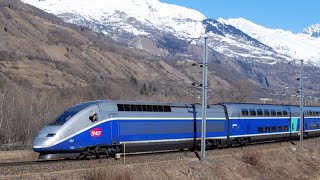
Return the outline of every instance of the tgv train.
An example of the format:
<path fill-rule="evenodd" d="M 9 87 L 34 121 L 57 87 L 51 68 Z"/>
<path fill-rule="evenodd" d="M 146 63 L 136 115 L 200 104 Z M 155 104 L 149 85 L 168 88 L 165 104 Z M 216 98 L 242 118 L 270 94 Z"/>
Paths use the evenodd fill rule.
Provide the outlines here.
<path fill-rule="evenodd" d="M 99 158 L 102 155 L 111 156 L 124 151 L 124 146 L 126 152 L 154 151 L 160 150 L 194 148 L 199 147 L 201 136 L 202 107 L 196 104 L 174 103 L 132 102 L 124 101 L 108 101 L 100 100 L 82 103 L 70 108 L 57 117 L 51 124 L 45 126 L 36 137 L 33 144 L 33 150 L 40 153 L 39 159 L 66 158 L 78 158 L 95 157 Z M 207 106 L 206 131 L 206 148 L 222 147 L 236 145 L 243 145 L 257 141 L 277 140 L 295 138 L 299 136 L 300 123 L 299 106 L 254 104 L 222 103 Z M 320 107 L 304 107 L 304 136 L 313 136 L 320 135 Z"/>

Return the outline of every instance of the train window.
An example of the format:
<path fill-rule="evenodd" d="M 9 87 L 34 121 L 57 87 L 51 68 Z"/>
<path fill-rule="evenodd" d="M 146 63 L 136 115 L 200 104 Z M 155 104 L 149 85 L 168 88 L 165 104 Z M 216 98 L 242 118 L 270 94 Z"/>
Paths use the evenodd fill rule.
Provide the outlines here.
<path fill-rule="evenodd" d="M 278 126 L 278 132 L 282 132 L 282 126 Z"/>
<path fill-rule="evenodd" d="M 152 107 L 154 112 L 159 112 L 158 106 L 157 105 L 153 105 Z"/>
<path fill-rule="evenodd" d="M 272 132 L 276 132 L 276 126 L 272 126 Z"/>
<path fill-rule="evenodd" d="M 147 105 L 147 110 L 148 112 L 152 112 L 152 106 L 151 105 Z"/>
<path fill-rule="evenodd" d="M 310 129 L 317 129 L 317 124 L 315 123 L 311 123 L 310 125 Z"/>
<path fill-rule="evenodd" d="M 132 111 L 137 111 L 137 109 L 136 105 L 130 105 L 131 112 Z"/>
<path fill-rule="evenodd" d="M 271 116 L 276 116 L 276 111 L 273 109 L 270 110 Z"/>
<path fill-rule="evenodd" d="M 257 109 L 257 115 L 259 116 L 263 116 L 263 112 L 262 109 Z"/>
<path fill-rule="evenodd" d="M 277 109 L 276 112 L 277 116 L 282 116 L 282 111 L 279 109 Z"/>
<path fill-rule="evenodd" d="M 158 106 L 159 112 L 163 112 L 164 110 L 163 106 Z"/>
<path fill-rule="evenodd" d="M 316 116 L 317 115 L 316 111 L 313 111 L 313 116 Z"/>
<path fill-rule="evenodd" d="M 268 126 L 265 127 L 265 132 L 268 132 L 266 133 L 270 132 L 270 127 Z"/>
<path fill-rule="evenodd" d="M 126 111 L 130 111 L 130 105 L 126 104 L 124 106 L 124 110 Z"/>
<path fill-rule="evenodd" d="M 258 131 L 259 133 L 263 133 L 263 127 L 258 127 Z"/>
<path fill-rule="evenodd" d="M 136 105 L 137 109 L 137 111 L 142 111 L 143 109 L 142 110 L 142 105 Z"/>
<path fill-rule="evenodd" d="M 250 109 L 249 112 L 250 112 L 250 116 L 256 116 L 256 112 L 255 109 Z"/>
<path fill-rule="evenodd" d="M 284 131 L 286 131 L 284 132 L 289 131 L 288 126 L 284 126 Z"/>
<path fill-rule="evenodd" d="M 171 112 L 171 107 L 169 106 L 163 106 L 164 108 L 164 112 Z"/>
<path fill-rule="evenodd" d="M 265 109 L 263 110 L 264 112 L 264 116 L 270 116 L 270 112 L 269 109 Z"/>
<path fill-rule="evenodd" d="M 320 114 L 320 112 L 318 111 L 316 111 L 316 115 L 319 116 Z"/>
<path fill-rule="evenodd" d="M 147 111 L 147 105 L 142 105 L 142 107 L 143 111 Z"/>
<path fill-rule="evenodd" d="M 118 110 L 119 111 L 124 111 L 124 105 L 122 104 L 117 104 Z"/>
<path fill-rule="evenodd" d="M 242 109 L 242 116 L 248 116 L 249 114 L 247 109 Z"/>
<path fill-rule="evenodd" d="M 300 113 L 296 111 L 294 112 L 292 112 L 292 116 L 294 117 L 298 117 L 299 116 L 300 118 Z"/>
<path fill-rule="evenodd" d="M 283 116 L 288 116 L 288 111 L 286 110 L 282 110 Z"/>

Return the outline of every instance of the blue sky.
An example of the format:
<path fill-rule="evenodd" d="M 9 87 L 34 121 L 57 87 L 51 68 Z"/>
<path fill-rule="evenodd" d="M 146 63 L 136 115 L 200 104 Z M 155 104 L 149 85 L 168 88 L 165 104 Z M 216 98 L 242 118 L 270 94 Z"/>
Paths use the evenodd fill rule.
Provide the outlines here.
<path fill-rule="evenodd" d="M 217 19 L 220 17 L 224 18 L 224 19 L 241 17 L 249 20 L 255 23 L 266 27 L 275 29 L 280 28 L 280 29 L 289 30 L 295 33 L 301 32 L 303 28 L 309 27 L 309 26 L 320 22 L 320 0 L 159 0 L 162 2 L 179 5 L 190 8 L 195 9 L 199 11 L 209 18 Z"/>

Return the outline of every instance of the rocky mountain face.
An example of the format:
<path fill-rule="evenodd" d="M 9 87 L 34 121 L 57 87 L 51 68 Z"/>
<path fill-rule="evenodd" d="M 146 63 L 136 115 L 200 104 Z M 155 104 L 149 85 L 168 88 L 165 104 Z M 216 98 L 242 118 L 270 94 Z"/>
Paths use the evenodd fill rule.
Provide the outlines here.
<path fill-rule="evenodd" d="M 200 70 L 192 65 L 195 61 L 191 59 L 201 59 L 197 54 L 191 55 L 170 56 L 166 57 L 153 55 L 145 51 L 131 47 L 115 41 L 102 33 L 96 33 L 85 27 L 66 23 L 56 16 L 16 0 L 5 0 L 0 2 L 0 77 L 1 91 L 9 87 L 19 86 L 41 89 L 59 89 L 63 92 L 67 89 L 78 89 L 89 88 L 92 93 L 106 93 L 108 99 L 135 99 L 139 100 L 148 99 L 166 101 L 195 101 L 195 92 L 200 93 L 190 83 L 201 81 Z M 227 57 L 216 53 L 211 53 L 212 64 L 216 63 L 221 67 L 215 66 L 210 67 L 209 82 L 212 92 L 220 92 L 224 89 L 229 89 L 238 80 L 232 77 L 246 78 L 238 71 L 234 72 L 232 68 L 226 66 L 226 61 L 219 61 Z M 183 41 L 170 33 L 158 40 L 158 46 L 153 47 L 155 51 L 160 52 L 161 46 L 167 50 L 161 53 L 173 54 L 184 51 L 201 52 L 201 48 L 193 45 L 186 45 L 176 48 Z M 138 43 L 148 46 L 154 45 L 149 38 L 141 37 L 141 39 L 132 40 L 131 43 Z M 190 61 L 179 60 L 178 57 L 188 58 Z M 223 73 L 230 73 L 229 77 L 222 77 Z M 219 69 L 225 66 L 224 71 L 220 73 Z M 255 86 L 252 82 L 251 86 Z M 101 97 L 95 95 L 93 97 Z"/>
<path fill-rule="evenodd" d="M 314 48 L 319 46 L 319 39 L 310 39 L 306 34 L 294 34 L 287 31 L 270 29 L 262 27 L 242 18 L 225 20 L 223 18 L 216 21 L 208 19 L 202 14 L 194 10 L 174 5 L 163 3 L 158 0 L 125 0 L 120 3 L 116 3 L 112 0 L 95 0 L 91 1 L 83 0 L 70 0 L 66 1 L 54 0 L 21 0 L 62 18 L 68 22 L 89 27 L 94 30 L 105 34 L 118 41 L 126 43 L 142 49 L 149 50 L 148 46 L 144 46 L 143 37 L 148 37 L 153 43 L 155 47 L 159 46 L 159 41 L 169 34 L 173 37 L 186 41 L 200 37 L 205 33 L 211 32 L 213 40 L 210 46 L 217 51 L 231 57 L 248 59 L 262 61 L 269 63 L 273 63 L 276 61 L 291 61 L 294 59 L 303 59 L 319 66 L 320 52 Z M 157 55 L 167 55 L 166 48 L 160 48 Z M 219 27 L 219 31 L 212 30 Z M 229 34 L 225 37 L 223 34 Z M 239 39 L 239 36 L 245 37 Z"/>
<path fill-rule="evenodd" d="M 44 10 L 55 14 L 63 20 L 26 4 L 17 1 L 17 5 L 8 2 L 3 6 L 1 28 L 6 30 L 1 32 L 6 41 L 0 46 L 2 54 L 1 58 L 6 60 L 1 67 L 1 75 L 17 82 L 23 82 L 39 88 L 47 88 L 86 87 L 102 81 L 106 83 L 131 79 L 141 82 L 136 92 L 144 89 L 143 85 L 148 83 L 159 84 L 158 90 L 163 87 L 176 87 L 178 81 L 187 94 L 195 90 L 188 85 L 192 82 L 201 80 L 200 71 L 191 66 L 192 62 L 202 62 L 202 39 L 190 39 L 200 37 L 204 32 L 210 33 L 209 72 L 209 85 L 213 89 L 211 93 L 220 95 L 223 89 L 234 89 L 244 79 L 248 79 L 251 87 L 258 88 L 258 94 L 263 97 L 265 92 L 272 92 L 278 94 L 287 93 L 288 89 L 293 92 L 297 85 L 295 78 L 298 72 L 298 65 L 288 61 L 288 57 L 277 52 L 270 46 L 235 27 L 219 21 L 208 19 L 196 11 L 176 6 L 164 4 L 156 0 L 127 1 L 120 5 L 111 6 L 105 1 L 97 0 L 89 6 L 87 1 L 55 1 L 22 0 Z M 175 8 L 175 11 L 166 12 L 167 8 Z M 164 88 L 163 93 L 169 92 L 171 88 Z M 64 22 L 77 23 L 76 27 Z M 314 71 L 318 71 L 317 67 L 310 66 Z M 18 7 L 23 11 L 19 12 L 14 7 Z M 138 7 L 145 9 L 142 14 Z M 7 60 L 16 59 L 14 63 Z M 91 27 L 97 34 L 90 31 Z M 316 74 L 307 72 L 306 75 Z"/>
<path fill-rule="evenodd" d="M 316 38 L 320 37 L 320 24 L 313 24 L 315 25 L 311 25 L 310 27 L 304 29 L 303 32 L 304 33 L 309 35 L 313 37 L 317 37 Z"/>
<path fill-rule="evenodd" d="M 312 38 L 306 34 L 294 34 L 287 31 L 270 29 L 262 27 L 242 18 L 225 20 L 221 19 L 216 20 L 208 19 L 200 13 L 194 10 L 178 6 L 163 3 L 157 0 L 127 0 L 116 3 L 110 0 L 93 0 L 95 1 L 77 0 L 62 1 L 58 0 L 22 0 L 22 1 L 54 14 L 61 18 L 66 22 L 76 24 L 82 27 L 87 27 L 97 32 L 104 34 L 114 40 L 145 51 L 156 56 L 161 57 L 165 59 L 169 58 L 177 60 L 194 60 L 201 61 L 202 57 L 202 41 L 201 37 L 207 32 L 210 37 L 209 46 L 211 50 L 209 60 L 212 64 L 211 69 L 215 70 L 226 79 L 236 82 L 236 78 L 230 77 L 234 74 L 226 74 L 226 72 L 235 72 L 259 86 L 276 92 L 280 94 L 287 93 L 288 89 L 295 89 L 297 85 L 293 77 L 298 76 L 298 68 L 297 60 L 304 59 L 309 68 L 310 68 L 317 72 L 307 72 L 306 73 L 310 80 L 314 74 L 319 71 L 320 47 L 320 38 Z M 222 66 L 225 71 L 220 70 Z"/>

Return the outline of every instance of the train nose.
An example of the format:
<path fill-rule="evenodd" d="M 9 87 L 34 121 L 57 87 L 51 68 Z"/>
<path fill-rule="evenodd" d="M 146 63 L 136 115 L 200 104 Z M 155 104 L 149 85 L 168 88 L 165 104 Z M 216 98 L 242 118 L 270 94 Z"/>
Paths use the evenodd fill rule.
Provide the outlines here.
<path fill-rule="evenodd" d="M 43 149 L 48 148 L 51 146 L 52 146 L 52 141 L 48 138 L 35 138 L 33 142 L 33 149 L 35 152 L 39 152 Z"/>
<path fill-rule="evenodd" d="M 46 149 L 46 150 L 51 147 L 56 140 L 57 135 L 56 135 L 60 127 L 54 126 L 47 126 L 43 128 L 35 138 L 33 142 L 33 150 L 36 152 L 40 152 Z"/>

